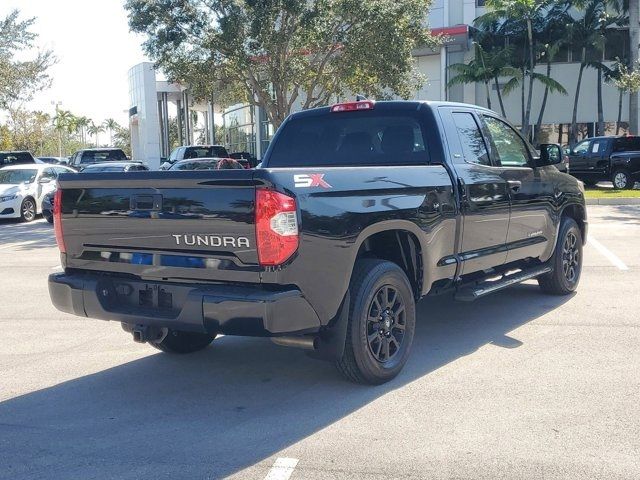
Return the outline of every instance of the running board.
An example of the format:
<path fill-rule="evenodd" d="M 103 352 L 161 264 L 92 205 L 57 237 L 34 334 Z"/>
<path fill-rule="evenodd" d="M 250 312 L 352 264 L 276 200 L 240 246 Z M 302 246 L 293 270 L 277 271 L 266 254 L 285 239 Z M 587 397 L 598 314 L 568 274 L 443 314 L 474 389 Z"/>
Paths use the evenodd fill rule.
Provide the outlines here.
<path fill-rule="evenodd" d="M 462 286 L 455 292 L 454 299 L 461 301 L 472 301 L 510 286 L 534 278 L 552 271 L 551 266 L 537 266 L 508 275 L 496 280 L 476 283 L 466 286 Z"/>

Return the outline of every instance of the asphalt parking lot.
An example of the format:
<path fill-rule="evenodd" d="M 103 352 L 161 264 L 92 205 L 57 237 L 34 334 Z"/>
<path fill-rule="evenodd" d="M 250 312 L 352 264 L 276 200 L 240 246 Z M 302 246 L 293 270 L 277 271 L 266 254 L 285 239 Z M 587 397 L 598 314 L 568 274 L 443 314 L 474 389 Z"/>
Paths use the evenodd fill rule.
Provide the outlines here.
<path fill-rule="evenodd" d="M 585 250 L 585 265 L 579 291 L 573 296 L 560 298 L 542 295 L 534 283 L 523 284 L 471 304 L 457 303 L 445 297 L 422 300 L 412 355 L 404 371 L 392 382 L 380 387 L 357 386 L 344 381 L 329 364 L 308 359 L 301 351 L 276 346 L 263 339 L 221 337 L 202 353 L 179 357 L 163 354 L 146 345 L 135 344 L 117 323 L 84 319 L 57 312 L 49 302 L 45 277 L 59 267 L 52 226 L 41 220 L 31 224 L 0 222 L 0 479 L 183 479 L 235 478 L 242 479 L 536 478 L 559 479 L 571 478 L 636 479 L 640 477 L 640 206 L 589 206 L 590 241 Z"/>

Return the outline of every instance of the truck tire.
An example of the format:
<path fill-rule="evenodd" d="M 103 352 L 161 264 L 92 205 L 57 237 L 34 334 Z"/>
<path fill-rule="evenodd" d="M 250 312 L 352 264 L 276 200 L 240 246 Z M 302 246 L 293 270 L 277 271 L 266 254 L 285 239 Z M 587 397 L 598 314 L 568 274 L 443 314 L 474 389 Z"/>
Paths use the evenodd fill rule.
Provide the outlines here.
<path fill-rule="evenodd" d="M 369 384 L 382 384 L 394 378 L 401 370 L 407 361 L 415 331 L 415 303 L 411 286 L 403 270 L 396 263 L 375 259 L 365 259 L 356 261 L 350 284 L 350 305 L 345 348 L 342 358 L 336 362 L 338 370 L 348 379 L 356 383 Z"/>
<path fill-rule="evenodd" d="M 212 343 L 216 335 L 205 334 L 201 333 L 176 330 L 169 329 L 167 335 L 159 342 L 149 342 L 152 346 L 164 352 L 181 354 L 192 353 L 203 349 Z"/>
<path fill-rule="evenodd" d="M 555 295 L 567 295 L 576 290 L 580 279 L 582 264 L 583 241 L 581 232 L 576 222 L 572 218 L 566 217 L 562 217 L 558 240 L 557 241 L 555 251 L 549 262 L 554 271 L 538 277 L 538 283 L 543 292 Z"/>
<path fill-rule="evenodd" d="M 613 172 L 611 179 L 614 189 L 633 189 L 635 182 L 631 176 L 629 172 L 623 169 L 618 169 Z"/>

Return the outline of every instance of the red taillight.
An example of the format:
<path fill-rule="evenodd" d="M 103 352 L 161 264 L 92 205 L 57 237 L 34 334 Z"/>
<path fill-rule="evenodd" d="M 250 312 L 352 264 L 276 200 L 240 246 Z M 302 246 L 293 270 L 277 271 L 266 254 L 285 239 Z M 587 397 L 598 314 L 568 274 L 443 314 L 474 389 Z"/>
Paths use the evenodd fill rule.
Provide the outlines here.
<path fill-rule="evenodd" d="M 61 253 L 66 253 L 66 247 L 64 241 L 62 229 L 62 215 L 61 211 L 62 205 L 62 191 L 59 187 L 55 193 L 54 199 L 53 212 L 53 219 L 55 236 L 57 244 Z"/>
<path fill-rule="evenodd" d="M 297 250 L 299 242 L 299 236 L 296 209 L 296 202 L 294 198 L 272 190 L 264 189 L 256 189 L 256 196 L 255 221 L 256 227 L 256 238 L 259 263 L 264 266 L 275 266 L 284 263 Z"/>
<path fill-rule="evenodd" d="M 374 108 L 375 102 L 368 100 L 362 101 L 350 102 L 334 104 L 330 107 L 330 111 L 334 113 L 341 112 L 355 111 L 366 110 L 370 110 Z"/>

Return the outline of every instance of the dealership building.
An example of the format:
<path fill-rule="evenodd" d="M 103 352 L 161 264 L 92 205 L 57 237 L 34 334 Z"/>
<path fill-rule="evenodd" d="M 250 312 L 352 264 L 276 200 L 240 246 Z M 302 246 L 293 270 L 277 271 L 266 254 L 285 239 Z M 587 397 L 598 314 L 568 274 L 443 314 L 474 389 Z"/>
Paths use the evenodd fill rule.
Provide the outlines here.
<path fill-rule="evenodd" d="M 487 106 L 486 86 L 482 83 L 447 86 L 451 73 L 448 68 L 454 64 L 467 62 L 473 58 L 475 49 L 473 43 L 473 20 L 485 12 L 483 0 L 434 0 L 429 16 L 429 23 L 435 34 L 444 34 L 447 41 L 437 50 L 425 48 L 414 51 L 416 68 L 427 79 L 414 96 L 415 100 L 442 100 L 462 102 Z M 566 88 L 567 94 L 550 93 L 542 122 L 541 141 L 545 141 L 563 144 L 567 143 L 579 66 L 580 51 L 569 46 L 558 53 L 552 66 L 551 76 Z M 225 139 L 217 139 L 219 143 L 224 143 L 230 152 L 249 152 L 259 158 L 264 154 L 274 133 L 263 109 L 256 106 L 238 104 L 221 111 L 225 134 Z M 577 115 L 580 136 L 585 137 L 594 135 L 597 116 L 596 92 L 597 88 L 597 70 L 588 67 L 584 72 Z M 628 56 L 628 36 L 626 30 L 610 29 L 607 34 L 603 53 L 600 60 L 607 64 L 613 63 L 614 59 Z M 615 86 L 605 83 L 602 88 L 605 127 L 607 135 L 615 133 L 618 114 L 618 91 Z M 520 91 L 502 97 L 507 118 L 516 125 L 520 123 L 521 115 Z M 192 108 L 205 113 L 211 133 L 205 138 L 213 139 L 213 109 L 211 105 L 192 105 L 182 97 L 183 108 Z M 531 111 L 531 124 L 536 122 L 542 100 L 544 87 L 535 83 Z M 622 132 L 626 132 L 626 123 L 628 119 L 628 99 L 626 94 L 623 98 Z M 499 104 L 495 84 L 491 84 L 489 94 L 494 110 Z M 162 102 L 161 94 L 158 90 L 155 101 Z M 540 64 L 539 70 L 542 74 L 545 66 Z M 152 136 L 158 137 L 159 126 Z"/>

